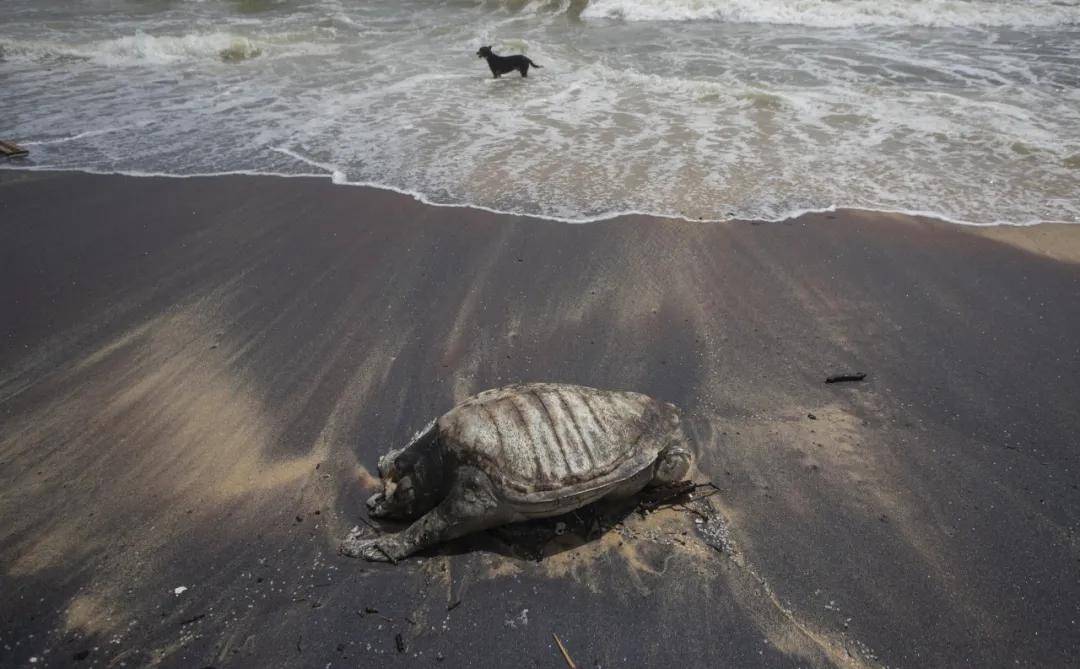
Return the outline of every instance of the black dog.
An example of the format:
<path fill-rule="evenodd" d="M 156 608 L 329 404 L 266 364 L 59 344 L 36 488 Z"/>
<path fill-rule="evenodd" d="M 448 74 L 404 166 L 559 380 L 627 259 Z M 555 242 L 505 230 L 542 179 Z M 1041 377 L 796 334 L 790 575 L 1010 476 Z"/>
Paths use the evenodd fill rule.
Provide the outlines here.
<path fill-rule="evenodd" d="M 483 46 L 477 51 L 477 56 L 486 59 L 494 77 L 498 78 L 503 74 L 516 70 L 519 71 L 522 77 L 528 77 L 527 73 L 530 66 L 541 68 L 524 55 L 500 56 L 493 52 L 491 46 Z"/>

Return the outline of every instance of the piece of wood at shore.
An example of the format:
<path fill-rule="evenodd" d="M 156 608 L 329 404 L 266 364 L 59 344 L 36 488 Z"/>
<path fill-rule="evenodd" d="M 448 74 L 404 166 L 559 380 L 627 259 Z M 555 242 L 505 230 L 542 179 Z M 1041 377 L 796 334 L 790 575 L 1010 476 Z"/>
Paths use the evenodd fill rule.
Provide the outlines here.
<path fill-rule="evenodd" d="M 553 633 L 552 637 L 553 636 L 564 659 L 568 666 L 568 669 L 577 669 L 576 665 L 570 656 L 567 650 L 557 635 Z"/>
<path fill-rule="evenodd" d="M 28 155 L 28 151 L 12 142 L 0 140 L 0 155 L 3 155 L 7 157 L 19 157 Z"/>
<path fill-rule="evenodd" d="M 864 380 L 866 377 L 866 373 L 849 373 L 833 375 L 826 378 L 825 383 L 830 384 L 844 382 L 855 382 Z"/>

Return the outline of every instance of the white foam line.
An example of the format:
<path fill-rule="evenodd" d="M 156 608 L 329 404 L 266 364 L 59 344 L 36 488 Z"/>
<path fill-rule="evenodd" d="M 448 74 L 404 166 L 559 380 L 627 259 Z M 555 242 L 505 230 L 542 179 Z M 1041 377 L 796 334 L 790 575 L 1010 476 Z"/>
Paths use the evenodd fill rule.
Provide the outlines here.
<path fill-rule="evenodd" d="M 348 181 L 335 166 L 311 160 L 288 149 L 277 147 L 271 147 L 276 151 L 295 158 L 305 163 L 331 172 L 331 178 L 335 184 L 364 187 L 386 190 L 409 196 L 425 205 L 452 208 L 468 208 L 500 215 L 523 217 L 569 224 L 586 224 L 626 216 L 638 215 L 694 222 L 724 222 L 731 219 L 694 219 L 687 217 L 634 210 L 620 210 L 608 212 L 591 217 L 573 218 L 517 212 L 497 209 L 471 203 L 446 203 L 433 201 L 421 192 L 370 181 Z M 817 210 L 799 210 L 791 214 L 774 220 L 768 219 L 745 219 L 766 222 L 777 222 L 790 219 L 808 213 L 821 213 L 835 211 L 835 206 Z M 341 174 L 341 179 L 333 178 Z"/>
<path fill-rule="evenodd" d="M 124 128 L 111 128 L 109 129 L 95 130 L 82 132 L 71 136 L 48 140 L 37 140 L 21 142 L 21 146 L 36 146 L 57 144 L 77 140 L 82 138 L 117 132 Z"/>
<path fill-rule="evenodd" d="M 311 166 L 325 170 L 330 173 L 330 177 L 333 183 L 338 184 L 343 184 L 347 183 L 344 172 L 332 164 L 324 163 L 311 159 L 296 152 L 284 147 L 270 147 L 271 150 L 288 156 Z"/>
<path fill-rule="evenodd" d="M 821 208 L 794 209 L 778 217 L 768 218 L 735 217 L 729 218 L 693 218 L 672 214 L 638 210 L 614 210 L 593 216 L 576 218 L 501 210 L 471 203 L 444 203 L 431 200 L 423 193 L 376 182 L 335 180 L 334 174 L 318 173 L 280 173 L 243 170 L 182 174 L 120 170 L 103 170 L 35 165 L 26 166 L 12 165 L 0 165 L 0 170 L 73 172 L 97 175 L 116 175 L 143 178 L 175 178 L 179 179 L 239 176 L 290 178 L 329 178 L 334 184 L 389 191 L 408 196 L 425 205 L 448 208 L 467 208 L 499 215 L 569 224 L 587 224 L 631 216 L 640 216 L 697 223 L 726 223 L 735 222 L 758 223 L 778 223 L 792 220 L 808 214 L 832 213 L 843 210 L 902 215 L 935 219 L 952 224 L 976 227 L 1026 227 L 1045 224 L 1080 225 L 1076 221 L 1046 220 L 974 222 L 927 210 L 886 208 L 860 204 L 835 204 Z"/>
<path fill-rule="evenodd" d="M 68 172 L 107 176 L 124 176 L 142 178 L 164 178 L 187 179 L 232 176 L 242 176 L 290 178 L 329 178 L 325 173 L 281 173 L 261 172 L 249 170 L 238 170 L 183 174 L 130 170 L 104 170 L 81 167 L 63 167 L 43 165 L 0 165 L 0 170 L 44 172 Z"/>

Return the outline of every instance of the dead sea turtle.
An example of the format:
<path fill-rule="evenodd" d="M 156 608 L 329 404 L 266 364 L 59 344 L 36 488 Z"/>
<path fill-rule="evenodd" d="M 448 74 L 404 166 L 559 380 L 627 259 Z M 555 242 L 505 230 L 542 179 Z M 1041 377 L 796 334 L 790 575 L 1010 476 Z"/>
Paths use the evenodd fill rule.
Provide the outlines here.
<path fill-rule="evenodd" d="M 628 497 L 648 486 L 669 484 L 685 478 L 692 460 L 676 407 L 638 393 L 610 391 L 566 384 L 532 383 L 485 391 L 468 399 L 428 425 L 409 444 L 380 458 L 378 467 L 384 490 L 367 500 L 371 516 L 418 520 L 397 534 L 365 539 L 351 534 L 340 547 L 343 554 L 375 561 L 395 561 L 441 542 L 506 523 L 564 514 L 604 497 Z"/>

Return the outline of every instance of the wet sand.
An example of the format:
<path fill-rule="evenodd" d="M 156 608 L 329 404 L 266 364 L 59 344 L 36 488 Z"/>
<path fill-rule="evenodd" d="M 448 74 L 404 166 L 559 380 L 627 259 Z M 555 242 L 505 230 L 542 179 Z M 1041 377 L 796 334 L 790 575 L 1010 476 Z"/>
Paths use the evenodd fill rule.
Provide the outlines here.
<path fill-rule="evenodd" d="M 700 224 L 635 217 L 578 226 L 425 205 L 392 193 L 301 179 L 246 177 L 168 179 L 2 171 L 0 186 L 0 666 L 83 666 L 417 666 L 562 666 L 555 633 L 579 666 L 1064 666 L 1080 662 L 1080 267 L 1076 259 L 1080 227 L 983 231 L 929 220 L 846 211 L 775 224 Z M 490 387 L 529 379 L 638 390 L 683 406 L 692 425 L 701 479 L 716 482 L 728 551 L 716 551 L 702 540 L 692 514 L 678 509 L 634 515 L 590 542 L 569 533 L 548 545 L 543 560 L 528 560 L 504 535 L 480 534 L 392 567 L 339 558 L 335 546 L 361 516 L 377 456 L 465 396 Z M 827 374 L 866 371 L 862 383 L 825 385 Z"/>

